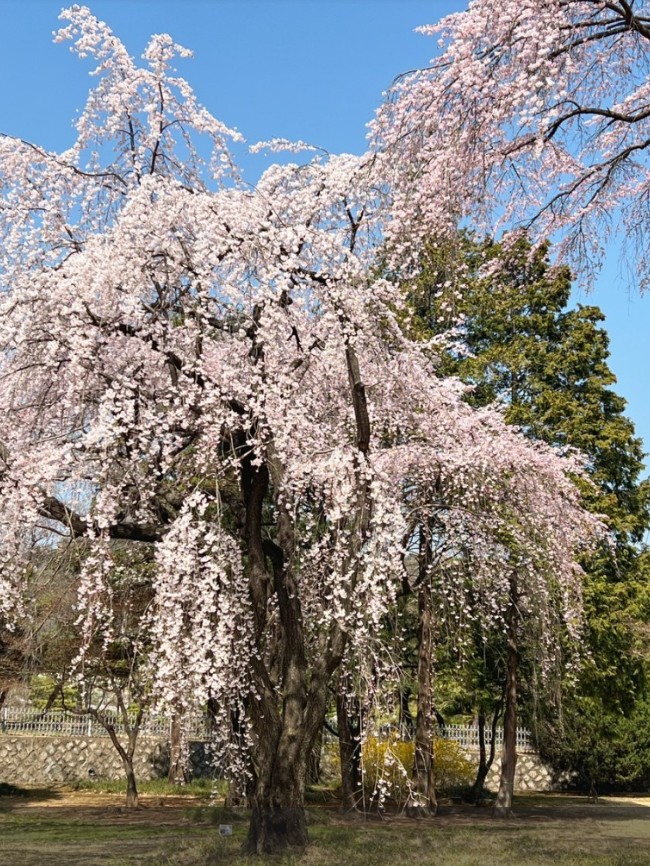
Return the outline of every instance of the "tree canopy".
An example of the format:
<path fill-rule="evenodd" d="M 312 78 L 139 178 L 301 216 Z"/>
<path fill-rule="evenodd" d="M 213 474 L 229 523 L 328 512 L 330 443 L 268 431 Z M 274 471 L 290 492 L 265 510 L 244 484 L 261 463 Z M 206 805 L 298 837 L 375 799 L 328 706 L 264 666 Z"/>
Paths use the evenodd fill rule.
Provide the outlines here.
<path fill-rule="evenodd" d="M 647 2 L 639 0 L 474 0 L 467 9 L 420 28 L 423 33 L 437 37 L 442 48 L 429 67 L 399 77 L 373 125 L 376 145 L 391 163 L 396 218 L 389 232 L 399 257 L 412 250 L 412 237 L 439 236 L 454 230 L 463 219 L 493 235 L 497 227 L 529 229 L 538 239 L 557 235 L 560 256 L 570 259 L 581 279 L 587 279 L 601 262 L 613 229 L 622 224 L 634 278 L 644 287 L 648 277 L 648 124 L 648 48 L 650 44 L 650 16 Z"/>
<path fill-rule="evenodd" d="M 223 762 L 247 781 L 253 811 L 247 847 L 252 853 L 302 847 L 308 838 L 303 803 L 307 762 L 325 715 L 330 683 L 345 656 L 382 655 L 381 622 L 408 576 L 404 565 L 409 541 L 425 528 L 445 552 L 450 596 L 470 580 L 486 621 L 501 624 L 512 607 L 512 575 L 517 572 L 518 596 L 538 612 L 542 625 L 555 616 L 576 640 L 581 617 L 578 553 L 591 545 L 602 527 L 583 507 L 573 479 L 584 475 L 578 459 L 527 439 L 493 411 L 469 406 L 460 380 L 438 376 L 427 347 L 403 334 L 400 317 L 404 301 L 400 281 L 377 275 L 386 248 L 421 220 L 413 244 L 429 227 L 428 214 L 400 208 L 405 176 L 396 171 L 390 141 L 379 156 L 325 156 L 268 168 L 254 189 L 241 182 L 228 143 L 240 137 L 198 104 L 188 83 L 173 72 L 174 57 L 187 53 L 166 35 L 153 36 L 139 66 L 116 36 L 84 6 L 63 11 L 66 25 L 57 36 L 97 62 L 96 83 L 77 121 L 78 141 L 62 154 L 6 136 L 0 140 L 2 187 L 0 278 L 0 615 L 19 617 L 23 579 L 34 547 L 85 539 L 87 554 L 78 577 L 82 653 L 112 635 L 117 541 L 152 546 L 149 572 L 151 600 L 140 621 L 152 649 L 147 655 L 158 699 L 174 707 L 211 701 Z M 408 177 L 419 175 L 420 155 L 412 154 Z"/>

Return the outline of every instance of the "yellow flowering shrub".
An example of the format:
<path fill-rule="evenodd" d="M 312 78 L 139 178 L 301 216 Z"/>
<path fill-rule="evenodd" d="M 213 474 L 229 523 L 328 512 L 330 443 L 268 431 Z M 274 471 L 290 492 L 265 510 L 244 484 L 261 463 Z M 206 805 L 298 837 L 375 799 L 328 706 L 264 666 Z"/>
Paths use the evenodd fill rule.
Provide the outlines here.
<path fill-rule="evenodd" d="M 370 736 L 363 745 L 362 754 L 365 793 L 369 797 L 378 796 L 381 801 L 387 796 L 400 804 L 407 801 L 414 758 L 414 743 L 393 737 L 379 738 Z M 434 770 L 436 790 L 442 792 L 453 788 L 472 784 L 476 771 L 472 762 L 466 757 L 458 743 L 452 740 L 437 738 L 434 742 Z"/>
<path fill-rule="evenodd" d="M 436 788 L 443 792 L 455 788 L 470 785 L 474 782 L 476 775 L 476 767 L 467 757 L 458 743 L 454 740 L 437 737 L 434 741 L 434 769 Z"/>

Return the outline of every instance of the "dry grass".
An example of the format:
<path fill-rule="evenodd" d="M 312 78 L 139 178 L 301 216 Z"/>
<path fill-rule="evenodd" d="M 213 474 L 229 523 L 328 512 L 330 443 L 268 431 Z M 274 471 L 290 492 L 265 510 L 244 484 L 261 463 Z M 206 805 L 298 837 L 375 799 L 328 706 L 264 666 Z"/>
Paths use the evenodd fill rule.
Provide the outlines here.
<path fill-rule="evenodd" d="M 433 822 L 415 822 L 397 816 L 383 820 L 343 820 L 333 808 L 310 807 L 312 845 L 304 855 L 254 860 L 240 856 L 240 846 L 246 832 L 246 820 L 206 805 L 205 800 L 175 797 L 144 797 L 142 809 L 132 813 L 122 807 L 120 796 L 83 792 L 50 791 L 28 797 L 0 798 L 0 864 L 23 866 L 217 866 L 260 866 L 266 862 L 279 866 L 408 866 L 573 866 L 650 866 L 650 798 L 607 798 L 594 805 L 573 797 L 522 797 L 517 801 L 517 817 L 507 821 L 492 820 L 488 810 L 465 806 L 445 806 Z M 233 837 L 219 837 L 214 824 L 233 823 Z"/>

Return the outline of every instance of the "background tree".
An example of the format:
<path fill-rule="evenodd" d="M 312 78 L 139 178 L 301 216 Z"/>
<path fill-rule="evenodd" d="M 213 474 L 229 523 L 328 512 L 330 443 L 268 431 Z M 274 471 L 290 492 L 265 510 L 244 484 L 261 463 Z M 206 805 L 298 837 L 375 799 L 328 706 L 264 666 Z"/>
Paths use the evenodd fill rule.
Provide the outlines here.
<path fill-rule="evenodd" d="M 12 688 L 19 684 L 24 678 L 26 661 L 20 633 L 15 628 L 0 633 L 0 710 L 6 701 Z"/>
<path fill-rule="evenodd" d="M 55 550 L 41 551 L 41 578 L 38 585 L 32 587 L 33 599 L 32 609 L 39 608 L 43 645 L 38 657 L 38 672 L 46 678 L 48 695 L 43 710 L 47 711 L 52 705 L 76 715 L 90 716 L 104 728 L 123 764 L 126 781 L 126 807 L 137 808 L 138 802 L 135 756 L 141 724 L 152 703 L 152 680 L 149 662 L 151 647 L 147 632 L 142 628 L 147 608 L 152 600 L 152 550 L 150 545 L 126 546 L 119 542 L 112 544 L 113 566 L 109 587 L 111 602 L 101 627 L 82 638 L 76 602 L 76 584 L 86 565 L 89 549 L 85 540 L 73 540 Z M 56 607 L 46 606 L 50 596 L 56 592 L 58 600 Z M 117 732 L 116 721 L 122 728 L 124 733 Z"/>
<path fill-rule="evenodd" d="M 588 717 L 594 716 L 594 701 L 615 714 L 629 710 L 643 694 L 646 668 L 643 647 L 643 625 L 648 619 L 648 586 L 641 541 L 649 523 L 649 485 L 640 477 L 643 470 L 642 445 L 624 412 L 625 402 L 611 389 L 616 380 L 607 363 L 609 339 L 601 324 L 605 316 L 594 305 L 567 309 L 572 281 L 568 268 L 550 266 L 547 244 L 534 249 L 524 236 L 506 246 L 488 241 L 478 243 L 465 236 L 454 247 L 430 245 L 427 262 L 413 290 L 417 319 L 427 331 L 445 330 L 451 321 L 459 324 L 458 345 L 441 355 L 441 370 L 458 375 L 472 387 L 466 399 L 477 407 L 499 403 L 508 422 L 516 425 L 528 436 L 561 448 L 576 447 L 586 456 L 593 486 L 584 490 L 584 502 L 593 512 L 607 515 L 610 537 L 585 563 L 584 599 L 587 622 L 587 648 L 577 693 L 589 703 Z M 579 706 L 563 713 L 564 722 L 581 726 Z M 548 741 L 557 757 L 560 738 L 556 720 Z M 578 700 L 574 689 L 570 701 Z"/>

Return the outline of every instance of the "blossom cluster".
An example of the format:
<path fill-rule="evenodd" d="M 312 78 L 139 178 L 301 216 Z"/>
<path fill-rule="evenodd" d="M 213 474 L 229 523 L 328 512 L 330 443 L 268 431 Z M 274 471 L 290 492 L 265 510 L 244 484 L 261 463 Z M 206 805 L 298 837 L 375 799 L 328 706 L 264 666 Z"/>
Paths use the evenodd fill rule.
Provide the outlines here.
<path fill-rule="evenodd" d="M 580 606 L 576 552 L 598 533 L 598 522 L 583 512 L 571 476 L 580 466 L 508 428 L 496 411 L 476 412 L 463 402 L 460 382 L 439 378 L 428 345 L 409 339 L 400 326 L 402 286 L 381 274 L 382 240 L 412 230 L 417 211 L 423 232 L 432 226 L 424 210 L 435 180 L 432 129 L 420 136 L 426 153 L 409 157 L 413 165 L 429 164 L 427 182 L 401 218 L 410 189 L 384 158 L 318 155 L 309 162 L 269 167 L 254 190 L 240 184 L 226 140 L 239 137 L 198 105 L 187 83 L 172 73 L 173 54 L 185 54 L 168 37 L 154 36 L 139 67 L 116 37 L 83 6 L 63 12 L 68 24 L 60 33 L 81 56 L 95 57 L 98 82 L 78 123 L 78 143 L 66 154 L 51 154 L 10 138 L 0 141 L 3 188 L 0 314 L 0 571 L 10 599 L 18 599 L 37 527 L 62 541 L 84 538 L 89 554 L 78 581 L 82 638 L 111 633 L 115 542 L 152 546 L 151 602 L 142 613 L 156 695 L 175 708 L 216 701 L 219 722 L 240 737 L 253 701 L 270 701 L 293 672 L 285 654 L 293 651 L 296 665 L 332 665 L 351 647 L 358 653 L 373 639 L 406 579 L 409 544 L 423 526 L 442 551 L 437 561 L 453 616 L 465 608 L 468 579 L 490 623 L 503 616 L 509 570 L 517 568 L 528 606 L 542 619 L 557 607 L 575 636 Z M 418 79 L 410 82 L 410 109 L 398 109 L 409 126 L 424 92 Z M 205 165 L 195 139 L 207 137 L 213 158 Z M 453 170 L 438 190 L 456 189 Z M 479 77 L 461 83 L 477 89 Z"/>

